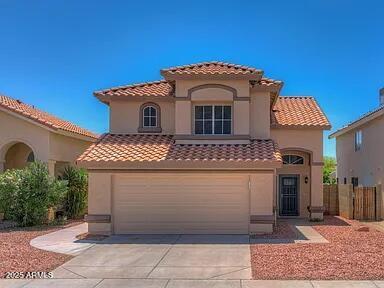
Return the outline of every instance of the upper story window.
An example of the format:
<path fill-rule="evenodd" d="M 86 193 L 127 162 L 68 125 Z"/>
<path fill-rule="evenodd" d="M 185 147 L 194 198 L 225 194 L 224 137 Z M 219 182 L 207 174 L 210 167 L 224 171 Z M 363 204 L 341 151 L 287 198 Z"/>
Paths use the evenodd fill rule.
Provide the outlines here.
<path fill-rule="evenodd" d="M 140 125 L 138 129 L 138 132 L 149 133 L 157 133 L 161 132 L 160 119 L 160 106 L 154 103 L 146 103 L 141 106 L 140 111 Z"/>
<path fill-rule="evenodd" d="M 363 131 L 359 130 L 355 132 L 354 142 L 355 146 L 355 151 L 360 151 L 362 146 L 362 132 Z"/>
<path fill-rule="evenodd" d="M 304 158 L 300 156 L 296 155 L 283 155 L 282 160 L 283 158 L 283 164 L 292 165 L 303 165 L 304 163 Z"/>
<path fill-rule="evenodd" d="M 194 117 L 195 123 L 194 128 L 195 134 L 212 135 L 227 135 L 232 133 L 232 107 L 229 105 L 196 105 L 195 108 Z"/>
<path fill-rule="evenodd" d="M 149 105 L 143 109 L 143 127 L 147 128 L 150 127 L 157 127 L 157 113 L 158 115 L 157 109 L 156 107 Z"/>

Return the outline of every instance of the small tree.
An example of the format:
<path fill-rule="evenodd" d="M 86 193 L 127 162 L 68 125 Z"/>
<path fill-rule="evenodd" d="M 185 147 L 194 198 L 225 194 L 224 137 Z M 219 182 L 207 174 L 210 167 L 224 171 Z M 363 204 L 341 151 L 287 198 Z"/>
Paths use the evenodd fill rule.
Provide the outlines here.
<path fill-rule="evenodd" d="M 337 179 L 331 178 L 331 174 L 336 171 L 336 160 L 334 157 L 326 156 L 324 158 L 323 177 L 323 183 L 328 184 L 335 184 Z"/>
<path fill-rule="evenodd" d="M 64 197 L 66 192 L 66 183 L 63 181 L 59 181 L 50 176 L 46 165 L 40 162 L 35 162 L 28 165 L 25 169 L 6 172 L 1 176 L 0 185 L 0 199 L 8 198 L 5 210 L 6 217 L 18 222 L 20 226 L 29 226 L 43 224 L 46 220 L 47 212 L 49 208 L 58 205 Z"/>
<path fill-rule="evenodd" d="M 83 214 L 86 206 L 87 200 L 88 180 L 87 175 L 85 170 L 77 168 L 71 166 L 67 166 L 64 171 L 62 178 L 67 181 L 68 192 L 67 193 L 65 203 L 65 209 L 66 213 L 69 218 L 77 218 Z"/>

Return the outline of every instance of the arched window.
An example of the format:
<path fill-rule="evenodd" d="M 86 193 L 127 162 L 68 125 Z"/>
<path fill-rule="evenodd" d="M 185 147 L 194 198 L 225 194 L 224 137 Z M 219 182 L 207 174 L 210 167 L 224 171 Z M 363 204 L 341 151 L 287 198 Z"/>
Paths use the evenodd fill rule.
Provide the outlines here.
<path fill-rule="evenodd" d="M 153 106 L 146 106 L 143 110 L 143 127 L 147 128 L 150 127 L 157 127 L 157 108 Z"/>
<path fill-rule="evenodd" d="M 303 165 L 304 163 L 304 158 L 302 156 L 294 155 L 283 155 L 283 164 L 290 165 Z"/>
<path fill-rule="evenodd" d="M 157 133 L 161 132 L 160 117 L 160 106 L 155 103 L 146 103 L 141 106 L 140 111 L 140 126 L 138 130 L 139 132 L 150 133 Z"/>
<path fill-rule="evenodd" d="M 30 152 L 27 158 L 27 162 L 30 163 L 35 161 L 34 153 L 32 152 Z"/>

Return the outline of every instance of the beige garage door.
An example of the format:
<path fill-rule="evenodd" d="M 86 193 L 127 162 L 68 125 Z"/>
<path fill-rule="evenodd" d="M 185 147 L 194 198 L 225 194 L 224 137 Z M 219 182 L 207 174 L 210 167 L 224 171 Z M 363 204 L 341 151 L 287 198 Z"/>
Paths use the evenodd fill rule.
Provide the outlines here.
<path fill-rule="evenodd" d="M 208 233 L 227 234 L 237 234 L 248 233 L 249 215 L 249 205 L 248 176 L 232 174 L 211 174 L 114 174 L 113 205 L 113 222 L 115 234 L 134 234 L 138 233 L 169 234 L 204 234 Z"/>

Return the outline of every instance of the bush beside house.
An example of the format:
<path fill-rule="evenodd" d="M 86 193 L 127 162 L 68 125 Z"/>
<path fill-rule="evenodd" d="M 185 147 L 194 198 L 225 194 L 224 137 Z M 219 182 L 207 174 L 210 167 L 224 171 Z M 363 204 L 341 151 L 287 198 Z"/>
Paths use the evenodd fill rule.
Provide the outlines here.
<path fill-rule="evenodd" d="M 68 188 L 66 196 L 64 205 L 66 214 L 69 218 L 78 218 L 82 216 L 86 207 L 87 199 L 88 181 L 86 171 L 83 169 L 79 169 L 71 166 L 67 166 L 64 171 L 62 178 L 63 180 L 67 181 L 67 186 Z"/>
<path fill-rule="evenodd" d="M 52 208 L 63 207 L 67 216 L 71 218 L 80 216 L 83 212 L 86 205 L 87 177 L 85 171 L 74 168 L 67 168 L 64 174 L 64 180 L 58 180 L 49 175 L 48 169 L 46 165 L 40 162 L 34 162 L 24 169 L 20 170 L 8 170 L 0 175 L 0 212 L 4 212 L 6 219 L 15 221 L 21 226 L 28 226 L 39 225 L 47 222 L 47 215 L 52 214 Z"/>

